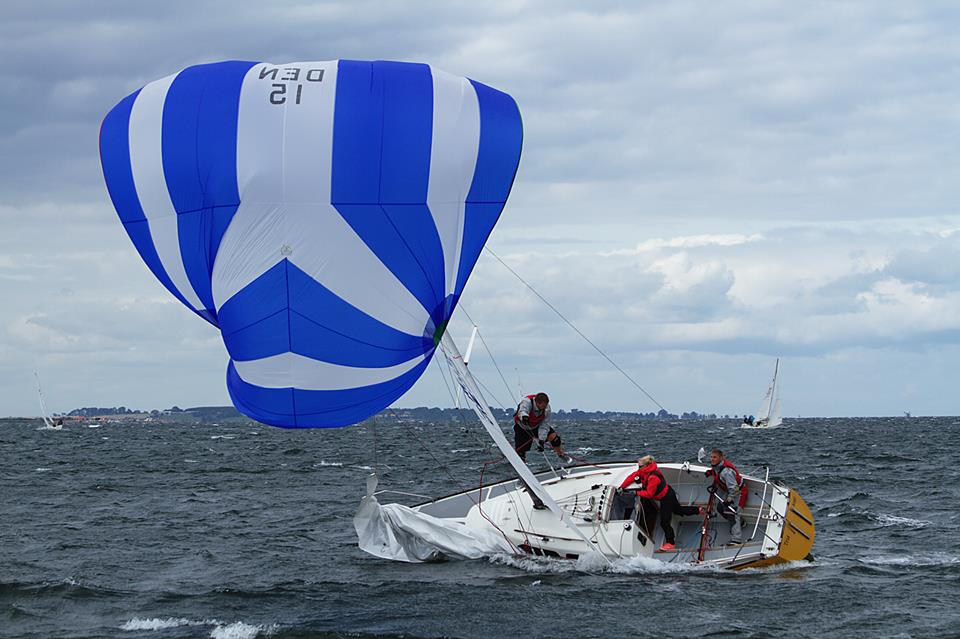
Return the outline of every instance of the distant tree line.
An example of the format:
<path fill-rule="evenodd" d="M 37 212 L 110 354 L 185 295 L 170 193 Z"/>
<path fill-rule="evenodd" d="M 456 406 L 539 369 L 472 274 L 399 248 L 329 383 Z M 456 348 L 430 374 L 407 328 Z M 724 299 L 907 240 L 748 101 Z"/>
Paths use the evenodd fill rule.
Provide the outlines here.
<path fill-rule="evenodd" d="M 561 409 L 553 412 L 552 419 L 560 421 L 575 421 L 613 419 L 684 420 L 697 420 L 731 418 L 727 415 L 709 414 L 700 414 L 695 411 L 684 412 L 678 415 L 662 409 L 657 412 L 601 411 L 585 411 L 575 408 L 568 411 Z M 392 419 L 409 419 L 421 421 L 442 421 L 456 419 L 459 414 L 470 409 L 462 409 L 427 407 L 418 407 L 405 409 L 388 409 L 379 414 L 377 418 Z M 512 419 L 513 409 L 504 409 L 490 406 L 491 411 L 494 417 L 501 421 L 508 421 Z"/>
<path fill-rule="evenodd" d="M 92 417 L 110 415 L 140 414 L 145 411 L 130 409 L 121 405 L 120 407 L 85 407 L 72 410 L 65 416 Z"/>
<path fill-rule="evenodd" d="M 65 415 L 76 417 L 93 417 L 115 415 L 148 414 L 155 418 L 168 418 L 177 420 L 216 421 L 227 421 L 246 418 L 232 406 L 195 407 L 182 409 L 176 406 L 162 410 L 142 411 L 121 407 L 87 407 L 75 409 Z M 553 419 L 560 421 L 583 421 L 617 419 L 678 420 L 730 419 L 729 415 L 701 414 L 695 411 L 684 412 L 678 415 L 661 409 L 657 412 L 601 411 L 585 411 L 575 408 L 568 411 L 563 409 L 553 412 Z M 459 419 L 461 415 L 470 413 L 469 409 L 464 409 L 429 407 L 391 408 L 381 412 L 376 418 L 388 421 L 396 420 L 437 421 L 449 421 Z M 511 421 L 514 410 L 490 407 L 493 415 L 500 421 Z"/>

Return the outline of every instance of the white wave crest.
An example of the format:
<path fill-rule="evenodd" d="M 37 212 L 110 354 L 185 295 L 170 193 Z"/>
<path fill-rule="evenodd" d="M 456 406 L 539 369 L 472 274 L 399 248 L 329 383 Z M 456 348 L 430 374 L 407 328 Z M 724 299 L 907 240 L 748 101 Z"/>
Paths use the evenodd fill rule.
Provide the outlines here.
<path fill-rule="evenodd" d="M 864 563 L 872 565 L 887 566 L 943 566 L 960 564 L 960 557 L 945 553 L 939 552 L 917 555 L 877 556 L 866 557 L 859 560 Z"/>
<path fill-rule="evenodd" d="M 193 621 L 183 618 L 174 618 L 170 617 L 165 619 L 155 618 L 147 619 L 135 617 L 120 626 L 120 629 L 129 631 L 150 630 L 154 631 L 164 629 L 185 626 L 205 625 L 205 622 Z"/>
<path fill-rule="evenodd" d="M 702 572 L 718 573 L 723 571 L 719 567 L 685 563 L 669 563 L 646 557 L 634 557 L 615 560 L 609 568 L 610 572 L 621 574 L 656 574 Z"/>
<path fill-rule="evenodd" d="M 923 528 L 934 523 L 926 520 L 920 520 L 896 516 L 882 513 L 877 515 L 871 515 L 872 518 L 884 526 L 902 526 L 914 528 Z"/>
<path fill-rule="evenodd" d="M 228 625 L 217 626 L 210 634 L 211 639 L 253 639 L 263 633 L 264 636 L 268 636 L 276 631 L 277 627 L 275 624 L 270 626 L 253 625 L 238 621 Z"/>
<path fill-rule="evenodd" d="M 608 572 L 618 574 L 667 574 L 697 572 L 721 572 L 721 568 L 685 563 L 669 563 L 646 557 L 632 557 L 613 560 L 609 563 L 596 553 L 589 553 L 576 560 L 572 560 L 527 556 L 520 557 L 512 555 L 500 554 L 491 557 L 490 562 L 510 566 L 533 574 L 560 574 L 573 572 L 594 573 Z"/>
<path fill-rule="evenodd" d="M 725 571 L 726 574 L 737 575 L 737 576 L 788 572 L 799 570 L 811 569 L 815 566 L 830 565 L 830 562 L 817 559 L 815 563 L 804 560 L 800 560 L 753 568 L 749 567 L 744 568 L 733 571 Z"/>
<path fill-rule="evenodd" d="M 557 574 L 577 571 L 576 561 L 528 556 L 519 556 L 504 554 L 496 554 L 489 558 L 490 563 L 500 564 L 520 569 L 526 572 L 537 574 Z"/>
<path fill-rule="evenodd" d="M 259 636 L 268 636 L 275 633 L 279 626 L 275 624 L 269 626 L 248 624 L 241 621 L 227 624 L 216 619 L 196 620 L 169 617 L 164 619 L 158 618 L 143 618 L 135 617 L 122 625 L 120 629 L 130 631 L 155 631 L 186 626 L 214 626 L 209 636 L 213 639 L 253 639 Z"/>

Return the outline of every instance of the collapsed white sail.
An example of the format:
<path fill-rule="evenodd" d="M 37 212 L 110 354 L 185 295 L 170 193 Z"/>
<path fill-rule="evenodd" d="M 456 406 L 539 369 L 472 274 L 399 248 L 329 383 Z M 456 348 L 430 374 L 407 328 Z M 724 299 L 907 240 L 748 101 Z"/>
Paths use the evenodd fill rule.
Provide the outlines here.
<path fill-rule="evenodd" d="M 476 559 L 500 553 L 514 553 L 514 549 L 504 536 L 492 527 L 485 529 L 470 528 L 454 520 L 438 518 L 399 504 L 380 504 L 375 496 L 377 477 L 372 474 L 367 479 L 367 492 L 354 518 L 354 524 L 358 537 L 359 548 L 372 555 L 386 559 L 415 563 L 445 558 Z"/>

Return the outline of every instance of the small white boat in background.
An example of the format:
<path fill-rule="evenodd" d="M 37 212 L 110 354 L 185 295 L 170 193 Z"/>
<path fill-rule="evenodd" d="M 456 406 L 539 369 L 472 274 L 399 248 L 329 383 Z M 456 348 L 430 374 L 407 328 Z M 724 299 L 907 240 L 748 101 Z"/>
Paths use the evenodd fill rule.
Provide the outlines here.
<path fill-rule="evenodd" d="M 63 426 L 63 418 L 58 418 L 54 419 L 49 416 L 42 391 L 38 373 L 35 370 L 35 375 L 37 382 L 38 395 L 41 409 L 41 416 L 45 425 L 40 429 L 47 430 L 62 430 Z"/>
<path fill-rule="evenodd" d="M 780 400 L 780 387 L 778 378 L 779 372 L 779 357 L 775 364 L 775 370 L 771 381 L 762 400 L 760 408 L 757 413 L 757 417 L 752 423 L 745 421 L 741 424 L 741 428 L 776 428 L 781 426 L 783 421 L 782 418 Z"/>

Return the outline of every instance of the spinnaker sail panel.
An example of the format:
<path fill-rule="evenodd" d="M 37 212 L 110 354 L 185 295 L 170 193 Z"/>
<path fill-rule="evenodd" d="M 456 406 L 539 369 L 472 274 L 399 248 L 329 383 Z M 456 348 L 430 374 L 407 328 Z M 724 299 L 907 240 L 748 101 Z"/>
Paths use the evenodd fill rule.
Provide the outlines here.
<path fill-rule="evenodd" d="M 141 257 L 162 284 L 186 306 L 220 328 L 230 358 L 226 385 L 237 408 L 254 419 L 283 427 L 331 427 L 355 423 L 384 408 L 410 388 L 428 364 L 484 244 L 504 207 L 519 161 L 523 126 L 514 99 L 487 86 L 415 63 L 340 61 L 275 64 L 236 61 L 194 66 L 150 84 L 121 101 L 103 121 L 100 144 L 105 181 L 118 214 Z"/>

